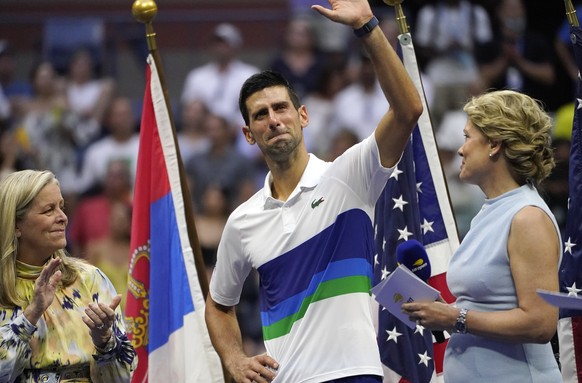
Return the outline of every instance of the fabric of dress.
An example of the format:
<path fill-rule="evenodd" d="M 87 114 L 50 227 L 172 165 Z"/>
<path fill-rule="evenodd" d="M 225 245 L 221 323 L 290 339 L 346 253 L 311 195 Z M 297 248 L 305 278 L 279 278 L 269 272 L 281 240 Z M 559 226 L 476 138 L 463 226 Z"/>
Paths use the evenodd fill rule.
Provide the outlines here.
<path fill-rule="evenodd" d="M 451 260 L 447 275 L 448 286 L 452 294 L 456 296 L 456 307 L 485 312 L 511 310 L 518 306 L 517 294 L 511 273 L 507 249 L 508 237 L 512 220 L 516 213 L 527 206 L 535 206 L 544 210 L 552 220 L 559 237 L 559 230 L 552 213 L 534 188 L 525 185 L 493 199 L 487 199 L 481 210 L 472 221 L 470 230 Z M 444 378 L 447 383 L 468 382 L 544 383 L 561 382 L 562 380 L 550 343 L 542 344 L 505 342 L 468 333 L 469 334 L 452 334 L 446 349 L 444 363 Z"/>
<path fill-rule="evenodd" d="M 0 308 L 0 383 L 32 383 L 41 382 L 33 370 L 57 370 L 64 366 L 78 366 L 89 365 L 92 380 L 75 380 L 76 382 L 113 383 L 129 382 L 133 370 L 137 364 L 137 357 L 127 337 L 122 313 L 118 306 L 113 328 L 114 336 L 110 342 L 111 350 L 104 353 L 97 352 L 93 343 L 87 326 L 82 319 L 86 307 L 92 302 L 110 303 L 116 293 L 110 282 L 100 270 L 90 264 L 83 264 L 79 277 L 71 286 L 57 291 L 54 301 L 34 327 L 24 316 L 21 308 Z M 16 291 L 30 301 L 33 295 L 35 280 L 43 268 L 17 262 Z"/>
<path fill-rule="evenodd" d="M 271 173 L 265 179 L 264 188 L 238 207 L 228 219 L 218 250 L 218 258 L 210 284 L 211 297 L 220 304 L 230 306 L 238 304 L 244 282 L 252 268 L 258 270 L 260 277 L 261 319 L 266 350 L 280 365 L 274 383 L 316 383 L 357 375 L 383 375 L 371 311 L 372 300 L 370 293 L 373 259 L 375 250 L 373 220 L 375 204 L 393 170 L 381 166 L 378 149 L 373 135 L 362 142 L 353 146 L 332 163 L 322 161 L 311 154 L 306 168 L 297 186 L 286 201 L 273 198 L 271 190 Z"/>

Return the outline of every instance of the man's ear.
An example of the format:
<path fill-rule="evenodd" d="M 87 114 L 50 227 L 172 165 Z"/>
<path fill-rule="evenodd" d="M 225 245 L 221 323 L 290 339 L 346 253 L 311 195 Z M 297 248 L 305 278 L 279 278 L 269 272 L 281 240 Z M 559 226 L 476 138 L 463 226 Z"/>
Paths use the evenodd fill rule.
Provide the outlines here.
<path fill-rule="evenodd" d="M 299 109 L 298 111 L 299 113 L 301 125 L 302 128 L 306 128 L 309 122 L 309 117 L 306 106 L 304 105 L 302 105 Z"/>
<path fill-rule="evenodd" d="M 254 145 L 256 142 L 250 129 L 248 126 L 243 126 L 242 129 L 242 131 L 246 140 L 250 145 Z"/>

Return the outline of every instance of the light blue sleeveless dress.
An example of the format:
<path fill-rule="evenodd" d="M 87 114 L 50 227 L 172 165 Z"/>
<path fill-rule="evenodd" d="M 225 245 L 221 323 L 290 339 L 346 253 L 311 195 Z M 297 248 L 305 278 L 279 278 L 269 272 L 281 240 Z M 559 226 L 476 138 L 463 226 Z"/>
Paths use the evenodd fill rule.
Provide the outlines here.
<path fill-rule="evenodd" d="M 552 220 L 559 235 L 558 227 L 552 213 L 534 188 L 525 185 L 493 199 L 486 200 L 481 210 L 472 221 L 470 230 L 453 256 L 447 274 L 447 282 L 450 290 L 457 298 L 456 304 L 458 308 L 487 312 L 508 310 L 518 306 L 516 290 L 510 270 L 507 249 L 507 242 L 512 219 L 518 211 L 527 206 L 536 206 L 544 210 Z M 550 344 L 516 343 L 504 342 L 471 334 L 453 334 L 447 345 L 444 362 L 444 382 L 449 383 L 484 382 L 523 383 L 550 383 L 563 381 Z"/>

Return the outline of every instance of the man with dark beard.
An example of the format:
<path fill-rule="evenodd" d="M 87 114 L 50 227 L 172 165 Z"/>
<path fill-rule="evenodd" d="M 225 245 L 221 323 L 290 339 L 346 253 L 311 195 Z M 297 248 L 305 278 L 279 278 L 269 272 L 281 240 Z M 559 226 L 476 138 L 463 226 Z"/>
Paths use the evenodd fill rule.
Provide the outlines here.
<path fill-rule="evenodd" d="M 225 366 L 236 382 L 329 382 L 356 383 L 381 382 L 383 373 L 372 320 L 370 292 L 374 251 L 373 215 L 375 203 L 399 160 L 422 109 L 421 99 L 402 64 L 381 30 L 367 0 L 330 0 L 331 8 L 312 7 L 330 20 L 352 27 L 369 54 L 390 107 L 379 122 L 373 134 L 329 164 L 308 153 L 303 137 L 303 129 L 308 126 L 309 116 L 290 84 L 279 74 L 268 71 L 251 76 L 241 88 L 239 106 L 246 125 L 242 129 L 246 142 L 260 147 L 270 171 L 261 190 L 235 210 L 228 220 L 220 243 L 206 308 L 206 320 L 212 341 Z M 235 313 L 243 283 L 253 267 L 260 275 L 261 317 L 266 354 L 250 356 L 245 353 Z"/>

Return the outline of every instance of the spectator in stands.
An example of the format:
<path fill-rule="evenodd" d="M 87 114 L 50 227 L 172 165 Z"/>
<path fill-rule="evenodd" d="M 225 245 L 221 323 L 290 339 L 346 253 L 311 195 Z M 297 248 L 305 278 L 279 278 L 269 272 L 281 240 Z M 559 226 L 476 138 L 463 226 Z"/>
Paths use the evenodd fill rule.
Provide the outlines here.
<path fill-rule="evenodd" d="M 8 175 L 16 170 L 17 166 L 18 145 L 13 133 L 4 129 L 0 129 L 0 181 Z"/>
<path fill-rule="evenodd" d="M 22 150 L 23 160 L 23 167 L 34 169 L 47 169 L 55 173 L 60 182 L 62 192 L 65 197 L 77 194 L 77 160 L 76 153 L 78 146 L 78 142 L 82 141 L 83 133 L 75 129 L 76 118 L 69 107 L 64 91 L 62 79 L 58 77 L 51 63 L 43 60 L 33 67 L 30 77 L 34 87 L 34 94 L 32 98 L 24 101 L 22 105 L 23 115 L 17 123 L 16 137 Z"/>
<path fill-rule="evenodd" d="M 84 158 L 80 182 L 83 192 L 90 192 L 92 188 L 98 188 L 104 183 L 109 163 L 115 160 L 120 160 L 124 161 L 128 164 L 131 171 L 131 181 L 133 186 L 137 165 L 137 159 L 139 147 L 139 135 L 136 131 L 136 120 L 132 110 L 131 100 L 126 97 L 119 96 L 113 99 L 106 118 L 106 127 L 109 133 L 103 138 L 89 145 Z"/>
<path fill-rule="evenodd" d="M 209 112 L 204 102 L 197 100 L 192 100 L 181 106 L 181 118 L 178 127 L 178 142 L 183 163 L 185 163 L 195 154 L 207 149 L 209 145 L 209 140 L 205 128 L 205 123 Z"/>
<path fill-rule="evenodd" d="M 333 61 L 337 58 L 345 55 L 349 49 L 352 37 L 350 29 L 343 25 L 335 23 L 327 19 L 318 17 L 318 15 L 314 15 L 312 8 L 313 5 L 328 6 L 328 0 L 287 0 L 288 6 L 290 13 L 294 17 L 299 17 L 306 18 L 312 26 L 316 35 L 317 43 L 323 53 L 329 60 Z"/>
<path fill-rule="evenodd" d="M 359 138 L 352 130 L 346 129 L 341 129 L 338 133 L 332 137 L 331 145 L 329 150 L 325 157 L 326 161 L 333 161 L 351 147 L 361 141 Z"/>
<path fill-rule="evenodd" d="M 11 113 L 17 116 L 20 111 L 20 107 L 23 101 L 32 97 L 33 93 L 33 88 L 30 81 L 15 78 L 15 73 L 18 63 L 16 59 L 14 50 L 11 44 L 6 40 L 0 40 L 0 93 L 3 94 L 10 103 Z"/>
<path fill-rule="evenodd" d="M 377 80 L 373 65 L 369 57 L 365 54 L 361 53 L 356 64 L 356 79 L 337 94 L 334 101 L 333 116 L 328 132 L 332 136 L 338 134 L 341 129 L 348 129 L 355 133 L 360 141 L 367 137 L 371 134 L 377 123 L 382 117 L 388 107 L 388 103 Z"/>
<path fill-rule="evenodd" d="M 217 184 L 209 184 L 203 193 L 199 212 L 195 217 L 195 222 L 197 233 L 209 279 L 210 279 L 216 260 L 216 254 L 219 242 L 228 216 L 232 210 L 230 206 L 230 197 L 226 189 Z"/>
<path fill-rule="evenodd" d="M 68 69 L 68 76 L 66 86 L 67 97 L 71 110 L 77 114 L 79 118 L 79 124 L 88 125 L 85 129 L 91 136 L 86 138 L 87 144 L 100 134 L 104 116 L 111 102 L 115 88 L 115 81 L 111 78 L 96 78 L 95 65 L 91 52 L 83 49 L 76 52 L 72 57 Z"/>
<path fill-rule="evenodd" d="M 568 20 L 564 20 L 557 32 L 554 41 L 554 45 L 558 58 L 560 62 L 566 70 L 567 73 L 573 84 L 577 83 L 578 77 L 578 68 L 575 62 L 573 54 L 571 38 L 570 37 L 570 24 Z M 575 10 L 579 20 L 582 16 L 582 5 L 578 5 Z"/>
<path fill-rule="evenodd" d="M 226 118 L 229 123 L 238 128 L 242 126 L 243 122 L 238 111 L 238 91 L 247 77 L 257 72 L 258 68 L 245 63 L 238 58 L 238 53 L 243 43 L 242 35 L 237 27 L 229 23 L 220 23 L 213 29 L 211 47 L 212 60 L 206 64 L 190 71 L 186 78 L 181 98 L 182 106 L 193 100 L 200 100 L 204 102 L 212 113 Z"/>
<path fill-rule="evenodd" d="M 316 38 L 311 24 L 304 18 L 297 17 L 291 19 L 286 26 L 280 51 L 276 55 L 270 65 L 270 69 L 283 75 L 294 87 L 299 97 L 303 98 L 305 95 L 314 91 L 318 79 L 321 75 L 324 59 L 320 54 Z"/>
<path fill-rule="evenodd" d="M 308 151 L 324 158 L 330 147 L 330 139 L 329 130 L 334 111 L 334 100 L 337 94 L 347 85 L 348 81 L 346 78 L 346 64 L 328 63 L 323 69 L 321 74 L 317 79 L 315 83 L 315 89 L 305 97 L 304 102 L 309 112 L 310 119 L 308 128 L 304 130 L 305 140 Z"/>
<path fill-rule="evenodd" d="M 94 195 L 81 197 L 72 217 L 69 234 L 71 255 L 83 258 L 87 257 L 86 249 L 89 243 L 107 238 L 111 236 L 111 225 L 112 207 L 117 203 L 129 205 L 132 199 L 131 190 L 132 180 L 130 171 L 127 161 L 118 159 L 110 162 L 107 167 L 104 183 L 100 187 L 99 192 Z"/>
<path fill-rule="evenodd" d="M 433 85 L 434 95 L 430 106 L 431 116 L 437 127 L 446 110 L 459 108 L 464 104 L 478 82 L 479 74 L 473 53 L 476 44 L 481 44 L 491 41 L 492 34 L 489 16 L 483 7 L 468 0 L 439 0 L 434 4 L 428 4 L 421 7 L 417 16 L 415 26 L 414 40 L 421 67 Z"/>
<path fill-rule="evenodd" d="M 240 202 L 245 200 L 256 192 L 255 179 L 255 169 L 253 164 L 241 153 L 234 147 L 234 135 L 226 119 L 216 115 L 209 115 L 206 121 L 206 131 L 210 141 L 210 148 L 204 152 L 192 156 L 185 166 L 186 172 L 189 178 L 194 205 L 198 211 L 202 205 L 202 197 L 210 185 L 216 184 L 224 188 L 231 197 L 232 207 L 236 207 Z"/>
<path fill-rule="evenodd" d="M 121 309 L 124 310 L 126 301 L 128 277 L 130 250 L 131 225 L 132 209 L 131 205 L 122 201 L 112 201 L 109 207 L 109 231 L 108 235 L 102 238 L 89 241 L 86 247 L 86 254 L 85 259 L 90 263 L 99 268 L 109 279 L 117 292 L 122 297 L 120 305 Z"/>
<path fill-rule="evenodd" d="M 476 52 L 476 57 L 480 71 L 482 83 L 482 89 L 510 89 L 522 92 L 547 104 L 549 92 L 555 80 L 555 75 L 552 63 L 552 51 L 549 43 L 545 37 L 527 29 L 526 10 L 522 0 L 502 0 L 496 10 L 498 27 L 494 38 L 492 42 L 481 45 Z"/>
<path fill-rule="evenodd" d="M 436 140 L 442 168 L 445 175 L 451 203 L 460 238 L 462 239 L 469 230 L 472 219 L 479 211 L 484 201 L 484 194 L 477 186 L 462 182 L 459 177 L 462 159 L 457 152 L 464 142 L 464 135 L 463 130 L 467 120 L 467 116 L 461 109 L 446 112 L 436 132 Z"/>

